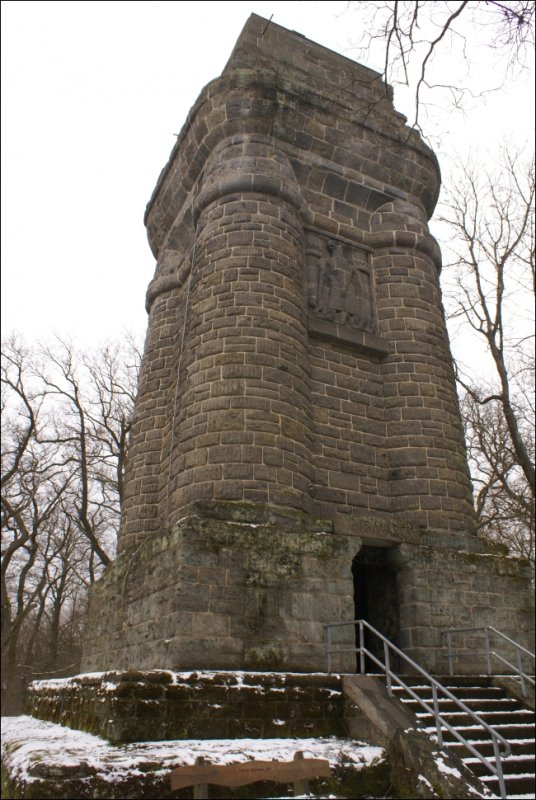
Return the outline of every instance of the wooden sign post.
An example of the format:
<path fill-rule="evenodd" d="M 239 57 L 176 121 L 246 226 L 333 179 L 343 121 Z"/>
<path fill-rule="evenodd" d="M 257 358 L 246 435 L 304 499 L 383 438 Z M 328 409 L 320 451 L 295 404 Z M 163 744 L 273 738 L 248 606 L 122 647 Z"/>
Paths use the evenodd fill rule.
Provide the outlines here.
<path fill-rule="evenodd" d="M 302 751 L 295 753 L 294 760 L 289 762 L 267 761 L 253 761 L 236 764 L 216 765 L 206 763 L 203 757 L 198 758 L 195 765 L 179 767 L 171 772 L 171 789 L 175 790 L 194 785 L 194 798 L 208 798 L 208 784 L 230 787 L 237 787 L 260 781 L 270 781 L 280 783 L 294 783 L 294 796 L 307 792 L 307 779 L 317 777 L 329 777 L 330 773 L 329 761 L 325 759 L 305 759 Z"/>

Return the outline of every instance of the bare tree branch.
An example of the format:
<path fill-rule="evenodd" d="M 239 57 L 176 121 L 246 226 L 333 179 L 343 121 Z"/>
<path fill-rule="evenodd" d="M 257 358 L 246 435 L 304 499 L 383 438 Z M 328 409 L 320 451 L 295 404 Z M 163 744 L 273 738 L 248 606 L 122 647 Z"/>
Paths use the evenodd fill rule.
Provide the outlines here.
<path fill-rule="evenodd" d="M 130 339 L 125 346 L 107 345 L 93 353 L 78 353 L 71 343 L 60 340 L 41 348 L 27 348 L 12 337 L 2 347 L 2 490 L 1 497 L 2 541 L 1 587 L 2 601 L 2 713 L 20 713 L 23 691 L 31 673 L 64 671 L 80 648 L 80 618 L 88 587 L 111 560 L 119 523 L 124 465 L 141 352 Z"/>
<path fill-rule="evenodd" d="M 448 257 L 444 271 L 445 297 L 451 320 L 463 320 L 484 345 L 490 379 L 478 381 L 474 374 L 466 375 L 460 362 L 456 367 L 456 377 L 463 394 L 462 410 L 464 414 L 471 469 L 476 492 L 475 502 L 481 529 L 489 535 L 515 541 L 516 552 L 522 552 L 534 561 L 533 546 L 535 469 L 534 464 L 534 396 L 532 391 L 534 376 L 534 268 L 535 248 L 534 225 L 534 162 L 527 163 L 518 155 L 506 151 L 496 173 L 477 175 L 474 169 L 464 168 L 461 177 L 447 195 L 443 205 L 443 221 L 452 233 L 445 249 Z"/>
<path fill-rule="evenodd" d="M 477 86 L 473 68 L 478 58 L 477 50 L 483 44 L 504 59 L 503 82 L 513 77 L 516 69 L 524 69 L 527 59 L 533 60 L 534 31 L 534 3 L 523 0 L 508 2 L 470 0 L 454 3 L 447 0 L 424 2 L 417 0 L 361 0 L 354 3 L 348 3 L 348 8 L 358 17 L 356 45 L 359 60 L 370 61 L 379 49 L 384 82 L 393 85 L 401 84 L 409 87 L 413 97 L 415 112 L 410 124 L 423 134 L 420 122 L 422 112 L 430 103 L 432 92 L 441 92 L 443 109 L 449 97 L 454 107 L 463 110 L 467 98 L 476 99 L 500 88 L 502 84 Z M 461 74 L 454 80 L 441 62 L 465 65 L 466 81 Z M 438 55 L 449 56 L 439 60 Z"/>

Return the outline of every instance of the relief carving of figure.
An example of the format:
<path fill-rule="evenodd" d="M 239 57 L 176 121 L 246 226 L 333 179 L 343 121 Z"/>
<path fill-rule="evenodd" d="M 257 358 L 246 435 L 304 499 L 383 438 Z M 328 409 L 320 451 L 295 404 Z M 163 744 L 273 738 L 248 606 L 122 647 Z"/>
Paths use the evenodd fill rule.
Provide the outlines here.
<path fill-rule="evenodd" d="M 357 261 L 352 263 L 350 269 L 346 275 L 347 281 L 347 286 L 345 290 L 345 309 L 347 316 L 347 322 L 353 327 L 355 327 L 373 332 L 375 328 L 372 301 L 370 281 L 370 276 L 368 270 L 368 266 L 365 261 Z"/>
<path fill-rule="evenodd" d="M 340 245 L 336 245 L 331 241 L 327 241 L 327 247 L 328 255 L 320 258 L 317 264 L 318 298 L 317 312 L 328 319 L 333 319 L 341 304 L 341 292 L 344 282 L 344 268 L 341 263 L 342 249 Z"/>
<path fill-rule="evenodd" d="M 307 269 L 308 303 L 313 313 L 323 318 L 371 332 L 375 330 L 369 269 L 366 259 L 360 254 L 352 252 L 350 247 L 346 246 L 347 254 L 342 243 L 329 240 L 325 243 L 315 238 L 307 252 Z"/>

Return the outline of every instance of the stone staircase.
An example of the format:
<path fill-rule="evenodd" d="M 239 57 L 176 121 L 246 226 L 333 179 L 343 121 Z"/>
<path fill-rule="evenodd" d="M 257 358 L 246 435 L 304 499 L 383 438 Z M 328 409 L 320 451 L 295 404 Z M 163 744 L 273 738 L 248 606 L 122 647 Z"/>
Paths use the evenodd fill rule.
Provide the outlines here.
<path fill-rule="evenodd" d="M 437 678 L 450 692 L 481 717 L 511 744 L 512 755 L 502 760 L 505 783 L 508 798 L 534 799 L 535 795 L 535 725 L 534 714 L 519 701 L 511 697 L 502 689 L 492 685 L 492 679 L 485 676 L 449 676 Z M 470 717 L 453 704 L 448 698 L 439 699 L 440 711 L 447 721 L 463 735 L 476 749 L 493 762 L 493 745 L 485 731 L 477 726 Z M 473 771 L 495 796 L 501 797 L 497 778 L 448 731 L 443 731 L 444 746 L 457 755 Z M 436 730 L 432 715 L 427 713 L 402 687 L 393 687 L 394 696 L 410 707 L 427 732 L 433 735 Z M 431 687 L 425 685 L 420 677 L 404 676 L 403 680 L 420 697 L 432 706 Z"/>

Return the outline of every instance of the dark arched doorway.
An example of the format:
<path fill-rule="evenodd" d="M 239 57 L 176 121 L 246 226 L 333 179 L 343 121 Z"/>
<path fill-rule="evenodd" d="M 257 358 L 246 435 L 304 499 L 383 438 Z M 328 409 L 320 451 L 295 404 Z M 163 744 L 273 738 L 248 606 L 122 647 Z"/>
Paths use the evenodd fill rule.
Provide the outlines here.
<path fill-rule="evenodd" d="M 399 609 L 396 573 L 389 562 L 389 548 L 364 545 L 352 561 L 352 569 L 354 588 L 354 605 L 355 619 L 363 619 L 368 622 L 394 644 L 398 646 L 399 616 Z M 380 639 L 367 632 L 365 632 L 365 645 L 378 659 L 384 660 L 383 645 Z M 380 671 L 372 659 L 367 657 L 365 663 L 365 671 L 374 673 Z M 356 645 L 359 646 L 359 632 L 356 625 Z M 396 661 L 390 665 L 396 670 L 398 665 Z M 358 655 L 356 669 L 360 671 Z"/>

